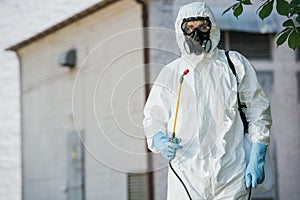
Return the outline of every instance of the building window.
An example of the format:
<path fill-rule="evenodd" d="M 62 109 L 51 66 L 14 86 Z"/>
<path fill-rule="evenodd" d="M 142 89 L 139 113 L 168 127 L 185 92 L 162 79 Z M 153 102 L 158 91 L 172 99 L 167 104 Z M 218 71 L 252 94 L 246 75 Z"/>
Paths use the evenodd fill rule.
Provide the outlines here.
<path fill-rule="evenodd" d="M 298 47 L 296 51 L 296 61 L 300 61 L 300 47 Z"/>
<path fill-rule="evenodd" d="M 271 49 L 271 44 L 272 34 L 267 34 L 251 33 L 232 31 L 222 31 L 221 34 L 221 39 L 219 44 L 219 48 L 224 49 L 237 51 L 241 53 L 250 59 L 266 59 L 268 60 L 272 58 Z"/>
<path fill-rule="evenodd" d="M 128 174 L 127 184 L 128 186 L 128 200 L 148 200 L 150 194 L 149 193 L 149 174 L 145 173 L 139 173 L 135 174 Z"/>

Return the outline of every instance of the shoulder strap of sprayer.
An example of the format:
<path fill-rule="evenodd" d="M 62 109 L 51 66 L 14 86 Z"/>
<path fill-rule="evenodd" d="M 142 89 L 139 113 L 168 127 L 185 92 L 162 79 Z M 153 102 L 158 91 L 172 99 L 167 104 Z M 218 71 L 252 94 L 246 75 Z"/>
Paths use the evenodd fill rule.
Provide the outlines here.
<path fill-rule="evenodd" d="M 246 108 L 246 106 L 241 104 L 239 96 L 239 91 L 237 94 L 238 105 L 238 109 L 240 113 L 241 118 L 244 126 L 244 133 L 248 132 L 248 128 L 249 124 L 246 118 L 245 114 L 242 109 L 245 108 Z M 237 84 L 239 84 L 236 72 L 235 67 L 231 60 L 229 55 L 229 51 L 225 51 L 225 52 L 229 66 L 232 72 L 235 76 L 237 81 Z"/>

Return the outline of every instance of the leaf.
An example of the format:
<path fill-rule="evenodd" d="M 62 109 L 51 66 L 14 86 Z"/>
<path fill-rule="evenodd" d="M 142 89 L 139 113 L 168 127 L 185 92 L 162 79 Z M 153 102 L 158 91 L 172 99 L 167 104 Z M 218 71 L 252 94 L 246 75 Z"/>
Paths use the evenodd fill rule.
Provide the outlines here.
<path fill-rule="evenodd" d="M 270 15 L 273 9 L 274 0 L 270 0 L 272 1 L 267 1 L 261 8 L 259 12 L 259 17 L 263 20 Z"/>
<path fill-rule="evenodd" d="M 293 0 L 289 3 L 292 5 L 299 6 L 300 4 L 300 0 Z"/>
<path fill-rule="evenodd" d="M 281 32 L 282 33 L 281 36 L 279 32 L 278 36 L 279 34 L 280 36 L 278 38 L 276 42 L 278 47 L 279 46 L 282 45 L 287 39 L 288 36 L 292 30 L 290 27 L 289 29 L 287 28 L 282 31 Z"/>
<path fill-rule="evenodd" d="M 294 50 L 298 47 L 300 46 L 300 35 L 295 31 L 297 30 L 293 30 L 291 34 L 289 35 L 288 39 L 288 43 L 289 47 L 293 49 Z"/>
<path fill-rule="evenodd" d="M 289 13 L 291 14 L 288 16 L 292 16 L 298 12 L 299 10 L 296 5 L 290 4 Z"/>
<path fill-rule="evenodd" d="M 238 3 L 237 3 L 233 5 L 228 8 L 224 11 L 223 10 L 222 16 L 230 10 L 234 8 Z"/>
<path fill-rule="evenodd" d="M 268 2 L 269 1 L 266 2 L 261 5 L 260 6 L 257 10 L 256 12 L 257 14 L 259 10 L 263 8 L 261 7 L 264 7 Z"/>
<path fill-rule="evenodd" d="M 233 8 L 234 12 L 233 13 L 236 18 L 238 18 L 239 14 L 240 16 L 243 11 L 243 7 L 241 3 L 237 3 L 237 5 Z"/>
<path fill-rule="evenodd" d="M 294 27 L 295 26 L 293 20 L 291 19 L 289 19 L 287 20 L 283 23 L 284 28 L 285 27 Z"/>
<path fill-rule="evenodd" d="M 278 14 L 282 15 L 283 16 L 288 16 L 289 12 L 289 10 L 290 6 L 288 2 L 284 0 L 277 0 L 276 11 L 277 9 Z"/>
<path fill-rule="evenodd" d="M 251 0 L 242 0 L 242 4 L 248 5 L 252 5 Z"/>
<path fill-rule="evenodd" d="M 276 38 L 277 37 L 282 33 L 288 30 L 293 29 L 291 28 L 285 28 L 285 29 L 276 34 Z"/>

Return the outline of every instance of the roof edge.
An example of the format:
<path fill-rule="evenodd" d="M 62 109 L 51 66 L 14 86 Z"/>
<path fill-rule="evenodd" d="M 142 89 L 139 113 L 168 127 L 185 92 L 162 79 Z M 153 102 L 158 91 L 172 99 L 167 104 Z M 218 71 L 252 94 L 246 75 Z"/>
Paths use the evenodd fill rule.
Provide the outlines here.
<path fill-rule="evenodd" d="M 17 51 L 21 48 L 44 37 L 61 29 L 76 21 L 81 19 L 105 7 L 113 3 L 120 1 L 121 0 L 103 0 L 80 12 L 48 28 L 43 31 L 42 31 L 31 37 L 9 47 L 4 50 L 9 51 Z"/>

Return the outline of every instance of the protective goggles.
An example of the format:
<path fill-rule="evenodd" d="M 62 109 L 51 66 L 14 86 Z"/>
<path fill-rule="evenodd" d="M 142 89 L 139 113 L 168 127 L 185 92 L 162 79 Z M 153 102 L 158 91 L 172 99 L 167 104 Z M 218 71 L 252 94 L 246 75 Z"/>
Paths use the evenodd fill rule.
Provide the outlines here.
<path fill-rule="evenodd" d="M 189 36 L 192 35 L 196 28 L 202 32 L 203 33 L 209 32 L 211 28 L 211 22 L 209 18 L 210 17 L 190 17 L 188 18 L 184 18 L 182 24 L 181 23 L 181 28 L 184 34 L 185 35 Z M 195 24 L 187 23 L 192 21 L 200 21 L 200 24 L 197 26 L 193 25 Z"/>

